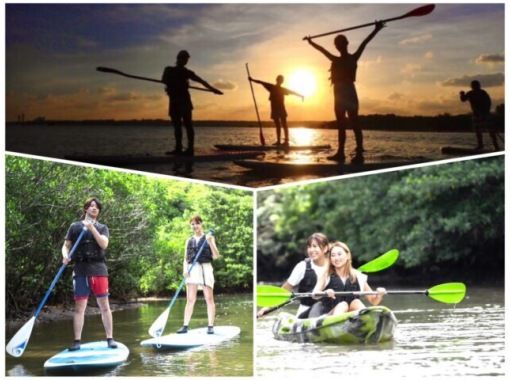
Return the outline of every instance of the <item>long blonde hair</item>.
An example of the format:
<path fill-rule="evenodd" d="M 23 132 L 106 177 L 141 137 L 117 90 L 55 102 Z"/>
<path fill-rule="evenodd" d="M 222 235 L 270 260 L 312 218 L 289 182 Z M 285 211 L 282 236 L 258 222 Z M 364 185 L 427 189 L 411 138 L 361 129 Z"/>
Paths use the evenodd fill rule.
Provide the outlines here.
<path fill-rule="evenodd" d="M 335 241 L 331 243 L 330 242 L 329 251 L 330 262 L 329 273 L 330 275 L 336 272 L 336 268 L 331 264 L 331 259 L 332 255 L 331 254 L 333 248 L 338 247 L 345 251 L 348 257 L 346 264 L 346 271 L 352 284 L 357 281 L 357 279 L 354 268 L 352 266 L 352 254 L 349 248 L 345 243 L 339 241 Z"/>

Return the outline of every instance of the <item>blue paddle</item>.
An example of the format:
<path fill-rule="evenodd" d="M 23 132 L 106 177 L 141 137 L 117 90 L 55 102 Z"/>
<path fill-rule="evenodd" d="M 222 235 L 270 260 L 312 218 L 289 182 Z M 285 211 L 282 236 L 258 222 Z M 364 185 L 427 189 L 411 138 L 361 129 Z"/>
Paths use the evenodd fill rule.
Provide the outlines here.
<path fill-rule="evenodd" d="M 171 300 L 169 306 L 165 310 L 153 323 L 150 327 L 148 332 L 150 336 L 154 338 L 162 336 L 165 326 L 166 326 L 170 311 L 176 301 L 177 298 L 185 284 L 187 276 L 185 276 L 182 280 L 174 296 Z M 204 248 L 207 244 L 207 235 L 206 238 L 200 247 L 191 264 L 187 271 L 187 275 L 189 275 L 192 269 L 198 260 Z M 212 235 L 215 232 L 211 229 L 208 233 Z"/>
<path fill-rule="evenodd" d="M 41 312 L 51 293 L 67 266 L 67 264 L 62 264 L 62 265 L 54 278 L 50 286 L 36 310 L 34 314 L 29 321 L 25 323 L 11 339 L 6 347 L 6 352 L 12 356 L 17 357 L 22 356 L 28 344 L 35 321 Z M 81 231 L 77 239 L 67 257 L 71 259 L 73 254 L 88 228 L 84 226 Z"/>

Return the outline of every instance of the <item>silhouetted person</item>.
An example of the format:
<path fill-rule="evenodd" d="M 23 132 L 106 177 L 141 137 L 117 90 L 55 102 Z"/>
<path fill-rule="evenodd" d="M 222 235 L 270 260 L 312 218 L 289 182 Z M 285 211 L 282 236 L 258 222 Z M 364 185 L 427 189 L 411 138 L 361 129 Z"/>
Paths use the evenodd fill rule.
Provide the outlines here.
<path fill-rule="evenodd" d="M 356 141 L 356 154 L 352 161 L 354 163 L 363 163 L 363 137 L 361 127 L 359 126 L 358 117 L 359 104 L 355 84 L 357 67 L 357 63 L 366 46 L 385 25 L 381 22 L 377 22 L 374 29 L 365 39 L 354 54 L 348 53 L 348 39 L 343 35 L 337 35 L 334 41 L 335 45 L 341 56 L 334 55 L 321 46 L 316 43 L 310 38 L 306 38 L 309 44 L 324 54 L 331 62 L 331 82 L 334 88 L 335 110 L 338 132 L 338 149 L 337 153 L 327 159 L 343 162 L 345 161 L 345 149 L 347 116 L 354 133 Z"/>
<path fill-rule="evenodd" d="M 497 137 L 493 127 L 490 122 L 491 98 L 485 90 L 481 89 L 480 81 L 474 80 L 471 83 L 471 90 L 466 93 L 464 91 L 460 91 L 460 99 L 462 102 L 469 101 L 473 114 L 473 125 L 475 130 L 477 141 L 477 145 L 476 149 L 479 150 L 483 149 L 483 137 L 482 133 L 483 129 L 488 130 L 492 140 L 495 150 L 499 150 L 499 146 L 497 141 Z"/>
<path fill-rule="evenodd" d="M 189 53 L 185 50 L 181 50 L 177 55 L 176 66 L 170 66 L 165 68 L 162 79 L 162 82 L 166 84 L 166 91 L 169 97 L 170 102 L 169 107 L 169 115 L 174 126 L 175 140 L 175 149 L 165 153 L 170 154 L 179 154 L 194 155 L 194 132 L 192 124 L 192 111 L 193 107 L 189 90 L 189 79 L 202 84 L 206 88 L 219 95 L 224 94 L 220 91 L 212 86 L 193 72 L 185 67 L 190 57 Z M 183 123 L 186 129 L 188 142 L 188 148 L 183 152 L 182 139 L 182 127 Z"/>
<path fill-rule="evenodd" d="M 282 126 L 284 131 L 284 145 L 289 146 L 289 133 L 286 118 L 287 120 L 287 113 L 285 108 L 284 97 L 287 95 L 295 95 L 301 97 L 304 101 L 304 96 L 298 93 L 281 86 L 284 81 L 283 75 L 278 75 L 276 78 L 276 84 L 272 84 L 249 77 L 249 80 L 255 83 L 261 84 L 270 94 L 269 98 L 271 105 L 271 118 L 275 123 L 277 135 L 277 142 L 273 145 L 281 145 L 281 132 Z"/>

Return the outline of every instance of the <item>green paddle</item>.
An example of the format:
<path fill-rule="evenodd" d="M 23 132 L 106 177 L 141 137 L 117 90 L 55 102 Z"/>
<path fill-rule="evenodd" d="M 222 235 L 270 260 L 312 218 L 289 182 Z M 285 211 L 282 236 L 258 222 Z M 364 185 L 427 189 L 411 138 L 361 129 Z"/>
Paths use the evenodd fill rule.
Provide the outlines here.
<path fill-rule="evenodd" d="M 464 299 L 466 292 L 466 284 L 454 282 L 456 283 L 446 283 L 437 285 L 425 290 L 388 290 L 385 294 L 423 294 L 438 302 L 450 304 L 455 304 L 459 303 Z M 293 293 L 282 288 L 269 285 L 261 285 L 257 287 L 257 306 L 262 307 L 275 307 L 292 300 L 305 297 L 309 297 L 313 295 L 318 296 L 325 296 L 326 292 L 314 293 Z M 340 292 L 335 292 L 335 295 L 356 295 L 360 296 L 371 295 L 377 295 L 378 291 L 372 291 L 368 292 L 362 291 L 342 291 Z"/>
<path fill-rule="evenodd" d="M 397 260 L 399 256 L 399 251 L 396 249 L 392 249 L 358 268 L 359 271 L 367 273 L 372 273 L 380 271 L 388 268 L 394 264 Z M 288 295 L 290 292 L 283 288 L 279 288 L 274 286 L 268 286 L 269 288 L 268 292 L 276 292 L 275 288 L 281 289 L 280 298 L 282 302 L 273 302 L 277 298 L 273 298 L 270 309 L 266 310 L 263 315 L 265 315 L 282 307 L 292 302 L 296 298 L 288 297 Z M 257 287 L 257 293 L 260 293 L 259 288 L 266 286 L 267 285 L 261 285 Z M 279 294 L 275 293 L 275 297 Z M 257 306 L 265 307 L 261 305 Z"/>

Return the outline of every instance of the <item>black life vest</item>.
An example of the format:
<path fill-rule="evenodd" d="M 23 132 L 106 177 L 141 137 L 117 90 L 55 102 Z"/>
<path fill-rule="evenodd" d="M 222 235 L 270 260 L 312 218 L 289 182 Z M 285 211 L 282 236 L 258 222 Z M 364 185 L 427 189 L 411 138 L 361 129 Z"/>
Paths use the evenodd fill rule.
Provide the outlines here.
<path fill-rule="evenodd" d="M 72 257 L 74 261 L 81 262 L 105 262 L 105 250 L 101 249 L 101 248 L 90 231 L 87 231 L 77 247 Z"/>
<path fill-rule="evenodd" d="M 331 75 L 330 79 L 332 84 L 345 83 L 351 83 L 355 82 L 356 78 L 357 65 L 357 61 L 354 55 L 346 55 L 348 56 L 336 57 L 331 63 L 331 67 L 330 69 Z"/>
<path fill-rule="evenodd" d="M 298 292 L 303 293 L 308 292 L 312 292 L 317 282 L 317 275 L 315 271 L 312 267 L 310 258 L 307 258 L 304 260 L 306 264 L 306 268 L 304 276 L 300 283 L 299 282 Z M 313 305 L 317 301 L 310 297 L 300 298 L 300 303 L 303 305 L 309 306 Z"/>
<path fill-rule="evenodd" d="M 186 257 L 188 263 L 192 263 L 197 255 L 199 250 L 202 249 L 199 257 L 197 262 L 202 263 L 212 262 L 213 258 L 212 257 L 212 252 L 209 245 L 206 241 L 206 235 L 203 235 L 197 242 L 195 238 L 191 237 L 188 241 L 186 249 Z"/>
<path fill-rule="evenodd" d="M 360 286 L 357 279 L 352 283 L 350 277 L 347 278 L 345 285 L 336 273 L 331 274 L 329 283 L 326 285 L 325 289 L 331 289 L 335 291 L 361 291 Z M 337 295 L 334 299 L 327 297 L 322 298 L 321 301 L 323 304 L 326 312 L 328 312 L 341 302 L 344 301 L 350 304 L 354 299 L 359 298 L 359 296 L 349 295 Z"/>

